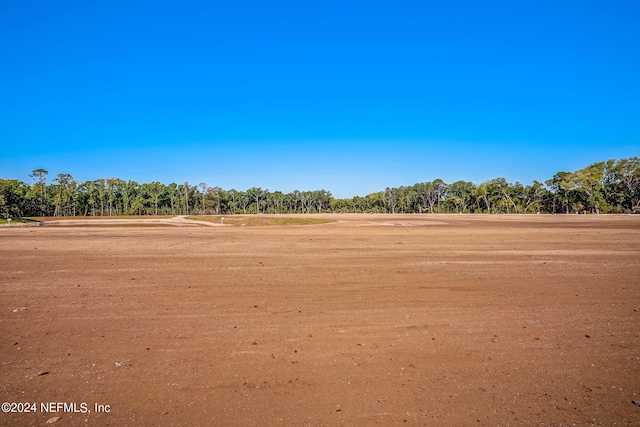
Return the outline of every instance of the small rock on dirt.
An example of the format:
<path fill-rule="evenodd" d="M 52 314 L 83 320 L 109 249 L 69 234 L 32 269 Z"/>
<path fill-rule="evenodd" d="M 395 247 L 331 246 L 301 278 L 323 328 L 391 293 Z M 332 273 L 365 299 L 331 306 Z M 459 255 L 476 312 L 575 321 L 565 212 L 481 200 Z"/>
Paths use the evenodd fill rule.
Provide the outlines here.
<path fill-rule="evenodd" d="M 63 418 L 59 416 L 56 417 L 53 417 L 48 419 L 46 422 L 46 424 L 53 424 Z"/>
<path fill-rule="evenodd" d="M 16 308 L 12 310 L 15 314 L 15 312 L 19 312 L 24 311 L 28 309 L 27 307 L 18 307 L 20 308 Z"/>

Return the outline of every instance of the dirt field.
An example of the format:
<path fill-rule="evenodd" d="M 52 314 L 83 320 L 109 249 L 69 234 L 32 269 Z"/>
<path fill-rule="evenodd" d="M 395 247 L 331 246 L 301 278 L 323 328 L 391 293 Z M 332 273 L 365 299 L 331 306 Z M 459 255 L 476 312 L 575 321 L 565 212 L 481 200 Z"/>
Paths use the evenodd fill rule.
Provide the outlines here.
<path fill-rule="evenodd" d="M 82 226 L 5 227 L 0 229 L 0 401 L 30 404 L 31 413 L 0 413 L 0 426 L 43 426 L 51 417 L 60 417 L 57 426 L 384 425 L 492 426 L 525 425 L 640 425 L 640 377 L 640 216 L 438 216 L 328 215 L 335 223 L 299 226 L 214 226 L 162 223 L 149 226 L 87 223 Z"/>

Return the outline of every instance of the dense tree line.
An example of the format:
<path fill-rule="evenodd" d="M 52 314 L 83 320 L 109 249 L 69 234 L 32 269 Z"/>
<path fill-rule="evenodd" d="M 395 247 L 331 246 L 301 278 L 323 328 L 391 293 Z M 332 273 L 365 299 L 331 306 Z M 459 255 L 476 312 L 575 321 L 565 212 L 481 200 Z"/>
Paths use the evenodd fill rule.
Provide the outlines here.
<path fill-rule="evenodd" d="M 0 179 L 0 217 L 53 216 L 105 216 L 138 215 L 316 213 L 331 212 L 358 213 L 621 213 L 640 213 L 640 158 L 632 158 L 599 162 L 574 172 L 559 172 L 543 183 L 536 181 L 529 185 L 507 182 L 503 177 L 476 184 L 460 180 L 449 184 L 439 179 L 396 188 L 389 188 L 363 197 L 357 196 L 350 199 L 336 199 L 326 190 L 282 192 L 265 190 L 255 187 L 242 191 L 211 187 L 204 183 L 193 185 L 187 182 L 181 184 L 141 183 L 114 178 L 99 179 L 94 181 L 79 182 L 68 174 L 59 174 L 50 181 L 45 169 L 34 170 L 30 175 L 33 182 L 27 183 L 17 180 Z"/>

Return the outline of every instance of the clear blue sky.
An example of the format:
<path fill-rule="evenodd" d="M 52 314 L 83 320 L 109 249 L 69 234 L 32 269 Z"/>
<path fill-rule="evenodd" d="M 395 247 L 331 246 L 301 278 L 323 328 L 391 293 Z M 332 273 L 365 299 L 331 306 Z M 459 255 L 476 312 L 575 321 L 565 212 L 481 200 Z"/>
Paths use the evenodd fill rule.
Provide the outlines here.
<path fill-rule="evenodd" d="M 526 184 L 550 178 L 558 170 L 572 171 L 596 161 L 640 155 L 640 1 L 620 1 L 268 1 L 21 1 L 4 1 L 0 9 L 0 177 L 30 181 L 28 174 L 37 167 L 49 170 L 51 180 L 57 173 L 69 173 L 81 181 L 115 176 L 126 180 L 200 183 L 242 190 L 254 186 L 281 191 L 327 189 L 337 197 L 349 197 L 440 178 L 449 183 L 461 179 L 477 183 L 500 176 Z"/>

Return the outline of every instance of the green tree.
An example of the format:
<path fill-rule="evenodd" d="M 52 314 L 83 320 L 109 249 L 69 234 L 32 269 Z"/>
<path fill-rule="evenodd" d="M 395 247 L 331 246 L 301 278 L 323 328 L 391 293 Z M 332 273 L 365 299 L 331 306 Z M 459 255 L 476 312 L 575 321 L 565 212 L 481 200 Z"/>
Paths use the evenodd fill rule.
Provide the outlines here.
<path fill-rule="evenodd" d="M 248 189 L 246 193 L 250 200 L 255 204 L 256 214 L 260 214 L 261 200 L 262 202 L 268 192 L 268 190 L 263 190 L 259 187 L 253 187 Z"/>
<path fill-rule="evenodd" d="M 69 191 L 68 187 L 73 180 L 72 176 L 69 174 L 58 174 L 54 180 L 58 185 L 58 189 L 55 208 L 54 216 L 64 216 L 63 207 L 67 201 L 67 194 Z"/>
<path fill-rule="evenodd" d="M 165 189 L 164 185 L 156 181 L 151 183 L 142 185 L 143 193 L 144 195 L 148 195 L 153 205 L 154 209 L 154 215 L 158 216 L 161 198 L 165 193 Z"/>
<path fill-rule="evenodd" d="M 46 182 L 48 171 L 44 169 L 40 168 L 33 171 L 29 176 L 35 180 L 39 188 L 40 192 L 40 215 L 45 217 L 46 211 L 47 202 L 46 191 Z"/>
<path fill-rule="evenodd" d="M 384 192 L 381 191 L 379 192 L 372 193 L 364 197 L 368 212 L 382 213 L 386 212 L 385 203 L 385 196 Z"/>
<path fill-rule="evenodd" d="M 200 214 L 204 215 L 205 213 L 206 215 L 206 196 L 208 192 L 209 188 L 207 184 L 205 182 L 201 182 L 198 186 L 202 195 L 201 200 L 201 207 Z"/>
<path fill-rule="evenodd" d="M 444 199 L 444 195 L 446 194 L 447 185 L 442 179 L 437 179 L 432 182 L 427 182 L 420 184 L 418 194 L 424 204 L 429 206 L 430 213 L 439 212 L 440 204 Z"/>
<path fill-rule="evenodd" d="M 188 215 L 189 213 L 189 191 L 190 187 L 189 183 L 185 181 L 182 186 L 183 193 L 184 197 L 184 203 L 183 208 L 184 206 L 184 212 L 183 210 L 184 215 Z"/>
<path fill-rule="evenodd" d="M 316 211 L 321 214 L 324 209 L 329 206 L 332 197 L 331 193 L 323 189 L 314 192 L 314 198 Z"/>
<path fill-rule="evenodd" d="M 247 208 L 251 202 L 251 197 L 246 193 L 248 192 L 239 192 L 238 202 L 241 209 L 243 210 L 243 214 L 247 214 Z"/>
<path fill-rule="evenodd" d="M 447 197 L 445 201 L 448 204 L 458 213 L 468 212 L 468 204 L 471 200 L 473 185 L 472 183 L 460 180 L 449 185 L 447 189 Z"/>
<path fill-rule="evenodd" d="M 7 218 L 13 218 L 25 216 L 26 213 L 37 212 L 41 209 L 36 205 L 31 204 L 31 201 L 36 199 L 29 196 L 30 189 L 28 185 L 18 180 L 10 180 L 0 179 L 0 217 Z"/>
<path fill-rule="evenodd" d="M 399 188 L 391 188 L 387 187 L 384 194 L 384 198 L 386 203 L 386 206 L 390 213 L 395 214 L 395 211 L 398 205 L 399 193 Z"/>
<path fill-rule="evenodd" d="M 576 191 L 580 198 L 576 206 L 582 205 L 591 209 L 592 213 L 599 214 L 602 209 L 606 209 L 608 206 L 602 193 L 602 183 L 604 176 L 604 170 L 605 162 L 598 162 L 577 171 L 569 175 L 567 180 L 570 190 Z"/>
<path fill-rule="evenodd" d="M 547 193 L 547 191 L 542 183 L 534 180 L 532 186 L 527 186 L 525 190 L 526 198 L 524 205 L 524 213 L 533 212 L 540 212 L 543 205 L 543 200 Z"/>
<path fill-rule="evenodd" d="M 621 160 L 616 163 L 613 170 L 616 177 L 622 185 L 623 191 L 623 205 L 629 212 L 638 213 L 640 212 L 640 158 L 636 157 L 632 157 L 630 158 Z"/>
<path fill-rule="evenodd" d="M 229 207 L 231 210 L 231 214 L 236 214 L 239 207 L 239 205 L 237 199 L 238 192 L 234 189 L 232 189 L 228 191 L 229 203 Z"/>
<path fill-rule="evenodd" d="M 553 196 L 552 212 L 556 213 L 558 211 L 568 214 L 569 210 L 570 202 L 569 198 L 570 194 L 570 186 L 568 183 L 568 178 L 571 174 L 568 172 L 558 172 L 550 179 L 544 183 L 551 189 Z"/>

